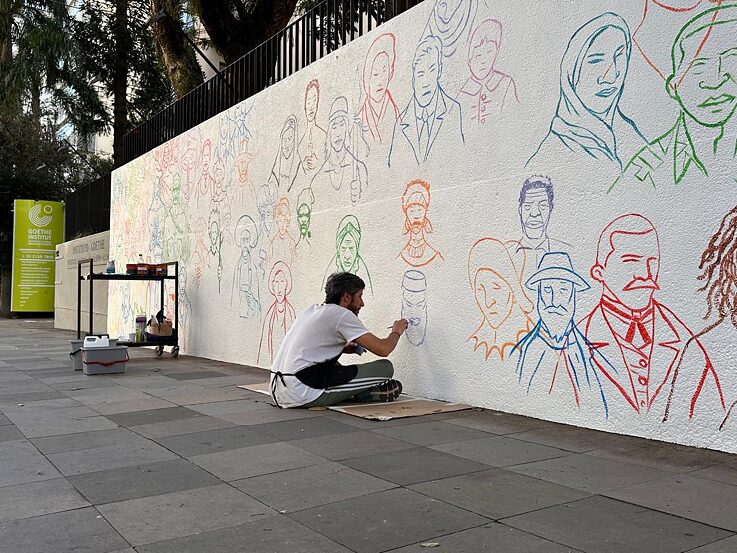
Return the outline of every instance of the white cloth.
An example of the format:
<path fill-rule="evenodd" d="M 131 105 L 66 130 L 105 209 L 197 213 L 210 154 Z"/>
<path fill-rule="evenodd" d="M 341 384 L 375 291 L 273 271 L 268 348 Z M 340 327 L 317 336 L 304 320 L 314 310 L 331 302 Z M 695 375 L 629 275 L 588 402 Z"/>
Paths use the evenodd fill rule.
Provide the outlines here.
<path fill-rule="evenodd" d="M 324 390 L 308 387 L 295 376 L 288 376 L 308 367 L 335 358 L 340 355 L 347 343 L 353 341 L 369 332 L 357 316 L 350 310 L 335 304 L 321 304 L 311 306 L 299 314 L 285 336 L 271 368 L 270 388 L 275 396 L 275 401 L 282 407 L 297 407 L 312 402 L 320 396 Z M 284 384 L 276 374 L 283 373 Z"/>

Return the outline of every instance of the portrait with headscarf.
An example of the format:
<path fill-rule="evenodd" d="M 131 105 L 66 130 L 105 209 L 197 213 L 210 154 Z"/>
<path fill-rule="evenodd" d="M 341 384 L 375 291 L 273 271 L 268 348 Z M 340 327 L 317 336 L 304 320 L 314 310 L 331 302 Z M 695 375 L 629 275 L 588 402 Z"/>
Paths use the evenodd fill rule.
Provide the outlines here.
<path fill-rule="evenodd" d="M 323 290 L 328 276 L 336 272 L 349 272 L 362 278 L 366 284 L 369 292 L 373 294 L 372 284 L 369 272 L 360 253 L 360 248 L 362 233 L 360 224 L 357 218 L 353 215 L 347 215 L 340 222 L 337 229 L 335 242 L 336 252 L 329 264 L 326 270 L 322 285 Z"/>
<path fill-rule="evenodd" d="M 509 252 L 503 242 L 495 238 L 482 238 L 473 245 L 469 254 L 468 265 L 468 276 L 475 303 L 480 312 L 481 320 L 467 340 L 472 343 L 474 352 L 480 348 L 486 361 L 496 351 L 500 360 L 504 361 L 508 353 L 529 331 L 532 325 L 530 317 L 533 307 L 520 282 L 520 277 Z"/>
<path fill-rule="evenodd" d="M 281 191 L 285 186 L 288 193 L 301 172 L 303 174 L 302 163 L 297 152 L 297 120 L 294 115 L 290 115 L 285 121 L 280 134 L 279 149 L 273 165 L 270 178 Z"/>
<path fill-rule="evenodd" d="M 235 243 L 239 250 L 239 256 L 235 267 L 231 292 L 231 307 L 237 294 L 238 300 L 238 313 L 241 318 L 249 318 L 260 317 L 261 313 L 260 292 L 260 283 L 265 271 L 263 264 L 256 251 L 259 239 L 258 225 L 249 215 L 243 215 L 238 220 L 235 230 Z"/>
<path fill-rule="evenodd" d="M 407 238 L 407 242 L 397 257 L 401 257 L 409 265 L 415 267 L 421 267 L 429 264 L 436 259 L 443 260 L 443 255 L 428 243 L 426 235 L 433 232 L 433 227 L 428 216 L 430 204 L 430 188 L 428 183 L 420 179 L 414 179 L 407 184 L 402 197 L 402 208 L 404 215 L 404 234 Z"/>
<path fill-rule="evenodd" d="M 269 290 L 274 299 L 266 314 L 263 324 L 257 357 L 257 363 L 261 363 L 261 356 L 268 354 L 268 364 L 273 361 L 274 353 L 279 347 L 287 331 L 296 317 L 295 311 L 288 298 L 292 288 L 292 277 L 290 267 L 282 261 L 277 261 L 271 268 L 268 280 Z"/>
<path fill-rule="evenodd" d="M 361 124 L 361 128 L 365 138 L 372 143 L 388 143 L 391 139 L 394 126 L 399 115 L 399 111 L 388 87 L 393 77 L 396 55 L 396 40 L 394 35 L 390 33 L 382 33 L 374 40 L 367 51 L 362 72 L 362 87 L 364 99 L 358 114 Z"/>
<path fill-rule="evenodd" d="M 548 133 L 527 163 L 546 168 L 567 162 L 592 164 L 597 163 L 611 171 L 621 173 L 623 161 L 648 142 L 635 123 L 623 113 L 619 105 L 624 88 L 632 48 L 630 32 L 626 22 L 618 14 L 604 13 L 581 26 L 571 37 L 560 64 L 560 98 Z"/>

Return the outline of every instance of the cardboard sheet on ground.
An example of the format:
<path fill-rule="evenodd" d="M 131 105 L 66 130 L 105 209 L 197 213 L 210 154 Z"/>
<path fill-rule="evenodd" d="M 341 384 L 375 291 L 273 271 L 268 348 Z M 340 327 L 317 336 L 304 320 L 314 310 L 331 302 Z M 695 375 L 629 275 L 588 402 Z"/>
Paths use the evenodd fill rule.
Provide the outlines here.
<path fill-rule="evenodd" d="M 450 403 L 436 400 L 417 398 L 403 394 L 394 401 L 386 403 L 356 403 L 346 402 L 328 407 L 328 409 L 367 419 L 384 421 L 396 418 L 410 417 L 469 409 L 468 405 L 456 403 Z M 242 385 L 237 387 L 263 394 L 269 395 L 269 387 L 268 382 L 254 384 Z"/>

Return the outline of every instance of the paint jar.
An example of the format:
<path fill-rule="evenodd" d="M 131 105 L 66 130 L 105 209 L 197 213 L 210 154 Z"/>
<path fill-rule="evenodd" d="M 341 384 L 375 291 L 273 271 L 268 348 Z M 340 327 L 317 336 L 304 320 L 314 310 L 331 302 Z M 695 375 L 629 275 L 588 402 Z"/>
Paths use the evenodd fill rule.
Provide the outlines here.
<path fill-rule="evenodd" d="M 144 339 L 144 335 L 146 324 L 146 315 L 138 315 L 135 319 L 135 342 L 142 342 Z"/>

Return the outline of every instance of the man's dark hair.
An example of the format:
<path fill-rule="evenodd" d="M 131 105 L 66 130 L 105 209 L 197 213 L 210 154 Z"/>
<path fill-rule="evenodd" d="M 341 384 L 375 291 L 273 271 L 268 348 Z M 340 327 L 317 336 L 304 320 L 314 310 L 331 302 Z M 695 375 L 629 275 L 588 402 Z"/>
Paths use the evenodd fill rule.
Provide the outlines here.
<path fill-rule="evenodd" d="M 328 278 L 325 285 L 325 304 L 339 304 L 344 293 L 354 294 L 361 290 L 365 289 L 365 283 L 360 277 L 348 272 L 332 273 Z"/>
<path fill-rule="evenodd" d="M 526 194 L 529 190 L 538 189 L 542 189 L 547 193 L 550 208 L 552 211 L 554 199 L 553 186 L 551 179 L 549 177 L 540 175 L 534 175 L 525 180 L 521 189 L 519 197 L 519 203 L 520 207 L 524 203 Z"/>

